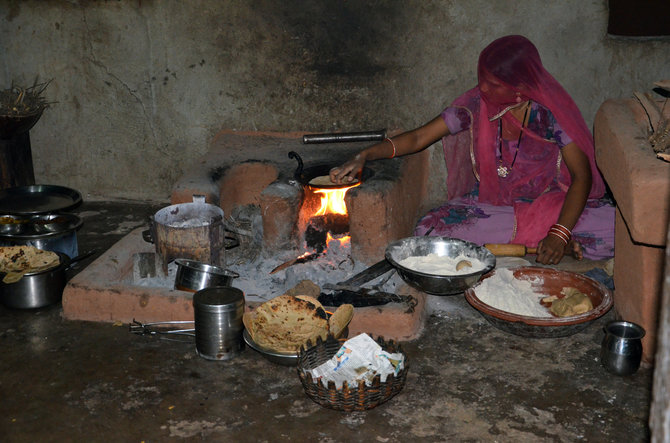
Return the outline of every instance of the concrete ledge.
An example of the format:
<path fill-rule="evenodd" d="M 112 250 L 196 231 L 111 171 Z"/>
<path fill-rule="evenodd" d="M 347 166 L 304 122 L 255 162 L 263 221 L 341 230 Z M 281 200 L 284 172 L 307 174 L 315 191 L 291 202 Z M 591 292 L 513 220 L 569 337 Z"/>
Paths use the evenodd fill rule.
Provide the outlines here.
<path fill-rule="evenodd" d="M 105 322 L 129 322 L 135 319 L 142 322 L 188 320 L 193 320 L 192 294 L 184 291 L 179 291 L 172 289 L 132 285 L 133 254 L 143 252 L 155 252 L 154 245 L 144 241 L 141 235 L 143 228 L 138 228 L 123 238 L 68 282 L 64 290 L 62 302 L 64 317 L 71 320 L 81 320 Z"/>
<path fill-rule="evenodd" d="M 612 192 L 633 240 L 647 245 L 664 246 L 667 240 L 667 229 L 670 218 L 670 163 L 664 162 L 657 158 L 647 140 L 648 121 L 644 110 L 636 99 L 626 99 L 606 100 L 595 115 L 594 134 L 597 163 Z M 666 109 L 666 114 L 670 119 L 670 109 Z"/>
<path fill-rule="evenodd" d="M 133 264 L 133 254 L 154 251 L 154 246 L 144 241 L 141 235 L 143 228 L 139 228 L 127 235 L 67 283 L 63 296 L 63 315 L 66 319 L 102 322 L 118 322 L 128 323 L 135 319 L 143 323 L 160 321 L 193 320 L 192 293 L 165 288 L 138 286 L 132 284 Z M 399 341 L 411 340 L 419 337 L 424 327 L 426 306 L 426 295 L 407 287 L 402 289 L 415 297 L 417 304 L 410 312 L 404 304 L 389 304 L 384 306 L 356 308 L 352 322 L 349 327 L 350 335 L 365 332 Z"/>
<path fill-rule="evenodd" d="M 656 349 L 658 322 L 658 314 L 660 310 L 661 293 L 664 271 L 664 262 L 665 248 L 633 244 L 619 210 L 617 210 L 615 226 L 615 246 L 614 279 L 615 290 L 613 294 L 614 306 L 618 318 L 639 324 L 646 330 L 646 334 L 642 341 L 643 345 L 643 360 L 647 363 L 653 363 Z"/>
<path fill-rule="evenodd" d="M 657 159 L 647 139 L 649 123 L 645 112 L 635 98 L 608 100 L 598 110 L 594 126 L 594 134 L 597 163 L 613 194 L 617 207 L 615 227 L 614 296 L 614 307 L 618 318 L 640 324 L 647 331 L 643 341 L 643 360 L 647 363 L 653 362 L 655 352 L 661 289 L 663 278 L 663 264 L 670 210 L 670 164 Z"/>
<path fill-rule="evenodd" d="M 362 333 L 367 333 L 398 341 L 406 341 L 413 340 L 419 337 L 423 331 L 426 315 L 426 295 L 413 289 L 410 294 L 417 300 L 417 304 L 412 310 L 408 310 L 407 306 L 400 304 L 390 304 L 378 307 L 369 307 L 355 308 L 355 314 L 349 326 L 349 337 Z"/>

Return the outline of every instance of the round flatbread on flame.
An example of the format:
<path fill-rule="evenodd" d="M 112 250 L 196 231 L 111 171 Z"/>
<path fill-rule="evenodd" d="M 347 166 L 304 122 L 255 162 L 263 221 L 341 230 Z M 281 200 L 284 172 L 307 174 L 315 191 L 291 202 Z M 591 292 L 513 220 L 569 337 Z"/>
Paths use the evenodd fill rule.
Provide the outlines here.
<path fill-rule="evenodd" d="M 325 175 L 323 176 L 318 176 L 313 178 L 309 181 L 309 185 L 316 186 L 314 187 L 327 186 L 332 186 L 337 185 L 336 183 L 332 182 L 329 175 Z M 346 183 L 347 184 L 353 184 L 351 185 L 358 183 L 359 179 L 355 178 L 350 182 Z"/>

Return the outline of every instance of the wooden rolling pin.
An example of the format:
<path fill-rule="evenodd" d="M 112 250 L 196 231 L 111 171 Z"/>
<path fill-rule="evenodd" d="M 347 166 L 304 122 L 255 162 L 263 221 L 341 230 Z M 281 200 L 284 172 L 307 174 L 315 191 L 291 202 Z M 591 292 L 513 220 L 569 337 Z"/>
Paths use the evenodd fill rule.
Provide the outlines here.
<path fill-rule="evenodd" d="M 505 256 L 522 257 L 528 254 L 537 254 L 537 248 L 528 248 L 524 245 L 520 244 L 496 244 L 488 243 L 483 245 L 492 252 L 496 256 Z"/>

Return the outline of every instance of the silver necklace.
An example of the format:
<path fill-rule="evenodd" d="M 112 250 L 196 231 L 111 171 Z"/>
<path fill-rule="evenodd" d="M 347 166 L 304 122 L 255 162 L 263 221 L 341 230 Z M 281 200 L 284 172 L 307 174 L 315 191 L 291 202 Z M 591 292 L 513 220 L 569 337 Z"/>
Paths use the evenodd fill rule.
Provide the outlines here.
<path fill-rule="evenodd" d="M 503 163 L 502 133 L 502 118 L 499 119 L 499 142 L 500 158 L 498 162 L 497 173 L 500 177 L 504 178 L 508 176 L 512 169 L 515 163 L 518 154 L 523 133 L 523 129 L 530 107 L 530 101 L 526 108 L 522 122 L 521 129 L 518 138 L 515 153 L 512 161 L 509 167 L 505 166 Z"/>

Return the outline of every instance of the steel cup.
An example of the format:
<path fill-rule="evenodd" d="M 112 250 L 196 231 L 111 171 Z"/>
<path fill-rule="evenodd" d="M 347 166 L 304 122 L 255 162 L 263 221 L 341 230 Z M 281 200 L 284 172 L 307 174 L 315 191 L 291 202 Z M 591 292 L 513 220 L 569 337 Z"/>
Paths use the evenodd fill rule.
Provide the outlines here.
<path fill-rule="evenodd" d="M 635 373 L 638 369 L 640 365 L 642 354 L 642 344 L 641 340 L 645 334 L 645 330 L 640 326 L 634 323 L 625 321 L 611 321 L 604 327 L 605 335 L 602 342 L 600 355 L 601 362 L 607 371 L 616 375 L 630 375 Z"/>

